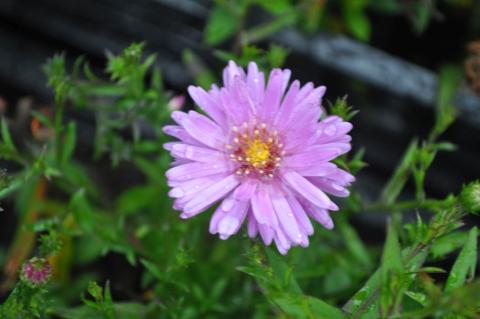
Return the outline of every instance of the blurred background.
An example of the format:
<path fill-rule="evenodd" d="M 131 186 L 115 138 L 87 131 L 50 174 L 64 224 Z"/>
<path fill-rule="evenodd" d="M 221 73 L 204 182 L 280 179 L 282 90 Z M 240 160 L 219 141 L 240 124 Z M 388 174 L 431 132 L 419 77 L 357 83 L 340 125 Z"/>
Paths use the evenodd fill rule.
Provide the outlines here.
<path fill-rule="evenodd" d="M 17 121 L 15 140 L 22 139 L 22 127 L 31 125 L 28 119 L 22 119 L 22 109 L 50 110 L 55 99 L 41 66 L 56 53 L 64 52 L 67 65 L 71 67 L 78 56 L 84 56 L 94 73 L 101 74 L 105 68 L 107 53 L 117 54 L 133 42 L 145 42 L 146 52 L 156 54 L 156 65 L 160 70 L 166 92 L 171 96 L 183 95 L 187 98 L 185 108 L 192 108 L 192 102 L 187 96 L 186 87 L 193 83 L 201 84 L 219 81 L 222 68 L 230 57 L 243 61 L 267 58 L 270 65 L 280 64 L 291 69 L 294 78 L 327 86 L 325 105 L 343 96 L 359 113 L 353 119 L 354 129 L 352 133 L 354 151 L 365 149 L 364 161 L 369 165 L 359 173 L 355 187 L 367 201 L 377 197 L 382 186 L 391 174 L 412 138 L 425 139 L 434 123 L 440 71 L 446 66 L 457 69 L 463 79 L 455 95 L 454 104 L 458 112 L 458 119 L 440 139 L 456 144 L 456 152 L 442 152 L 438 154 L 425 180 L 425 190 L 430 197 L 441 198 L 459 191 L 464 183 L 480 177 L 480 67 L 480 0 L 405 0 L 401 1 L 343 0 L 255 1 L 157 0 L 118 1 L 108 0 L 0 0 L 0 112 Z M 126 162 L 111 171 L 109 158 L 101 157 L 90 168 L 94 179 L 111 198 L 143 180 L 142 174 Z M 91 113 L 72 109 L 66 111 L 66 117 L 77 121 L 77 139 L 76 156 L 90 159 L 95 137 L 95 118 Z M 353 222 L 361 238 L 373 245 L 382 241 L 385 233 L 385 217 L 379 214 L 365 214 L 354 216 Z M 16 215 L 3 212 L 1 216 L 0 243 L 6 249 L 14 236 L 18 220 Z M 121 257 L 114 254 L 103 260 L 105 276 L 111 266 L 129 271 L 131 266 Z M 402 196 L 406 198 L 414 196 L 414 184 L 409 182 Z M 147 138 L 152 128 L 146 124 L 141 128 Z M 13 205 L 7 201 L 1 204 L 6 211 Z M 2 166 L 15 171 L 15 166 L 5 162 Z M 122 284 L 131 287 L 135 277 Z M 468 223 L 477 224 L 479 219 L 469 218 Z M 121 278 L 121 270 L 111 275 Z"/>

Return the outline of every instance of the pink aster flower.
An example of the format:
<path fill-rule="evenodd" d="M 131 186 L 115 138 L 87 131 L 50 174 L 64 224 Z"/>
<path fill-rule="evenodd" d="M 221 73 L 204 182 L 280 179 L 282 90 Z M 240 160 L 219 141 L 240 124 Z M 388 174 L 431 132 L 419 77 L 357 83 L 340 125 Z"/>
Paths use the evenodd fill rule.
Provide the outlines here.
<path fill-rule="evenodd" d="M 168 195 L 175 199 L 173 208 L 182 211 L 181 218 L 189 218 L 201 213 L 220 201 L 210 221 L 210 232 L 225 240 L 237 232 L 246 221 L 249 237 L 254 238 L 259 234 L 265 244 L 269 245 L 274 241 L 280 253 L 284 254 L 293 246 L 309 246 L 308 238 L 314 231 L 310 217 L 328 229 L 334 228 L 329 212 L 339 208 L 326 194 L 343 197 L 348 196 L 350 192 L 346 188 L 354 181 L 354 177 L 331 162 L 336 157 L 349 151 L 351 138 L 348 134 L 353 125 L 336 116 L 322 117 L 321 100 L 326 88 L 308 83 L 302 87 L 297 79 L 288 87 L 291 70 L 273 69 L 266 84 L 264 75 L 253 61 L 249 64 L 247 73 L 233 62 L 229 62 L 223 73 L 224 87 L 212 86 L 208 92 L 199 87 L 190 86 L 188 90 L 191 97 L 206 115 L 193 111 L 172 113 L 172 117 L 178 125 L 166 126 L 163 131 L 179 140 L 164 145 L 175 159 L 173 166 L 166 174 L 171 189 Z"/>

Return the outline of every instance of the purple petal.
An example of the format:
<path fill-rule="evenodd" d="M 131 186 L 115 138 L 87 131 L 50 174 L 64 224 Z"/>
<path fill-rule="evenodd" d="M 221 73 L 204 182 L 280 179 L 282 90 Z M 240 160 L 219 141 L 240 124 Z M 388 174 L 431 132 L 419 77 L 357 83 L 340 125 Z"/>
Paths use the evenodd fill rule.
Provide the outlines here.
<path fill-rule="evenodd" d="M 337 171 L 337 166 L 334 164 L 329 162 L 325 162 L 315 165 L 311 165 L 304 167 L 295 169 L 300 175 L 305 176 L 315 176 L 322 177 L 327 176 Z"/>
<path fill-rule="evenodd" d="M 253 196 L 251 200 L 252 208 L 253 213 L 258 223 L 262 225 L 266 225 L 274 228 L 277 227 L 278 223 L 272 203 L 268 190 L 265 185 L 260 184 Z"/>
<path fill-rule="evenodd" d="M 337 148 L 322 145 L 314 146 L 303 152 L 287 156 L 283 158 L 282 163 L 285 166 L 291 168 L 304 168 L 322 164 L 335 158 L 341 154 L 341 150 Z"/>
<path fill-rule="evenodd" d="M 274 231 L 267 225 L 257 223 L 259 224 L 257 224 L 260 235 L 265 245 L 270 245 L 273 239 L 274 235 Z"/>
<path fill-rule="evenodd" d="M 235 175 L 230 175 L 219 182 L 205 189 L 201 192 L 185 205 L 183 209 L 184 213 L 182 215 L 183 218 L 188 218 L 193 216 L 199 213 L 223 197 L 236 187 L 240 183 Z"/>
<path fill-rule="evenodd" d="M 213 175 L 206 177 L 192 179 L 182 182 L 173 183 L 169 183 L 170 186 L 175 186 L 168 193 L 170 197 L 175 198 L 181 198 L 188 197 L 197 193 L 201 191 L 205 188 L 223 179 L 226 176 L 223 174 L 216 174 L 218 175 Z"/>
<path fill-rule="evenodd" d="M 175 125 L 168 125 L 163 127 L 163 132 L 168 135 L 172 136 L 188 144 L 197 145 L 201 145 L 201 143 L 191 137 L 185 129 L 179 126 Z"/>
<path fill-rule="evenodd" d="M 314 205 L 309 205 L 307 204 L 309 207 L 308 211 L 307 209 L 309 215 L 324 227 L 327 229 L 332 229 L 334 228 L 334 224 L 327 210 L 325 209 L 320 208 Z"/>
<path fill-rule="evenodd" d="M 224 87 L 229 88 L 233 85 L 233 80 L 235 77 L 239 77 L 241 79 L 245 79 L 245 74 L 242 68 L 236 65 L 234 61 L 229 61 L 228 66 L 224 69 L 223 76 Z"/>
<path fill-rule="evenodd" d="M 202 162 L 216 162 L 221 161 L 225 159 L 225 155 L 223 153 L 210 149 L 202 147 L 194 146 L 181 143 L 178 143 L 173 145 L 171 149 L 172 155 L 176 156 L 176 157 L 188 159 L 193 161 Z"/>
<path fill-rule="evenodd" d="M 209 231 L 212 235 L 218 233 L 218 223 L 227 213 L 221 209 L 220 205 L 215 211 L 210 219 L 209 226 Z"/>
<path fill-rule="evenodd" d="M 314 233 L 314 229 L 307 215 L 307 214 L 300 203 L 295 197 L 294 195 L 289 195 L 287 199 L 294 213 L 296 219 L 299 225 L 307 235 L 311 235 Z M 303 236 L 306 237 L 308 236 Z"/>
<path fill-rule="evenodd" d="M 274 240 L 277 247 L 277 250 L 283 255 L 285 255 L 291 247 L 291 243 L 290 242 L 285 235 L 282 229 L 278 227 L 274 237 Z"/>
<path fill-rule="evenodd" d="M 231 172 L 232 168 L 229 163 L 223 162 L 219 162 L 215 164 L 197 163 L 190 163 L 174 167 L 166 171 L 166 175 L 169 180 L 176 181 L 184 181 L 197 178 L 216 174 L 223 173 Z"/>
<path fill-rule="evenodd" d="M 338 207 L 329 199 L 327 195 L 314 185 L 306 179 L 294 171 L 284 172 L 282 177 L 293 190 L 294 190 L 301 196 L 310 202 L 322 208 L 333 210 L 338 210 Z"/>
<path fill-rule="evenodd" d="M 247 201 L 251 199 L 257 188 L 258 183 L 256 180 L 252 179 L 248 179 L 248 180 L 243 181 L 240 186 L 236 188 L 233 194 L 233 196 L 236 200 L 243 201 Z"/>
<path fill-rule="evenodd" d="M 285 96 L 275 120 L 275 124 L 280 128 L 278 129 L 283 129 L 285 125 L 286 125 L 291 114 L 296 105 L 296 97 L 300 89 L 300 82 L 296 79 L 291 85 L 288 91 Z"/>
<path fill-rule="evenodd" d="M 276 194 L 271 196 L 273 205 L 280 224 L 285 233 L 290 240 L 294 243 L 298 244 L 301 242 L 303 235 L 299 228 L 296 220 L 293 213 L 292 209 L 283 194 L 280 193 L 279 190 L 276 190 Z"/>
<path fill-rule="evenodd" d="M 213 120 L 219 124 L 225 123 L 225 115 L 221 107 L 204 89 L 199 87 L 189 86 L 188 91 L 190 95 L 197 105 L 210 116 Z"/>
<path fill-rule="evenodd" d="M 247 83 L 249 93 L 257 109 L 258 106 L 264 98 L 264 94 L 265 78 L 263 73 L 258 71 L 258 68 L 255 62 L 250 62 L 248 66 Z"/>
<path fill-rule="evenodd" d="M 332 180 L 322 177 L 312 177 L 308 179 L 312 182 L 312 183 L 323 191 L 338 197 L 348 197 L 349 195 L 349 191 L 344 187 L 336 183 Z"/>
<path fill-rule="evenodd" d="M 247 214 L 249 206 L 249 202 L 237 202 L 235 206 L 226 214 L 219 220 L 217 229 L 221 239 L 225 240 L 232 235 L 238 232 Z"/>
<path fill-rule="evenodd" d="M 248 114 L 245 110 L 238 106 L 237 100 L 235 98 L 232 93 L 232 90 L 227 90 L 226 88 L 222 88 L 220 92 L 220 97 L 226 114 L 228 118 L 228 125 L 239 125 L 244 122 L 249 121 Z"/>
<path fill-rule="evenodd" d="M 182 125 L 189 134 L 195 139 L 201 143 L 210 147 L 217 149 L 223 149 L 225 143 L 223 130 L 216 124 L 207 117 L 198 113 L 194 111 L 189 111 L 188 116 L 182 119 Z"/>
<path fill-rule="evenodd" d="M 251 212 L 251 208 L 248 214 L 248 235 L 250 238 L 254 238 L 257 236 L 258 232 L 257 222 L 256 221 L 252 211 Z"/>
<path fill-rule="evenodd" d="M 280 106 L 281 99 L 287 86 L 290 75 L 290 70 L 273 69 L 271 72 L 268 83 L 266 89 L 261 111 L 260 116 L 261 121 L 271 124 Z"/>

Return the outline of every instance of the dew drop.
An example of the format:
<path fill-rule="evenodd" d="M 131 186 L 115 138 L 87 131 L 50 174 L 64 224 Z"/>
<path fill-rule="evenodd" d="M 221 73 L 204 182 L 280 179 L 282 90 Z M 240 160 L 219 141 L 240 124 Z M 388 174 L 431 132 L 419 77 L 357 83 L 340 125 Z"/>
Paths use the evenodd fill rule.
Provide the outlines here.
<path fill-rule="evenodd" d="M 192 147 L 187 147 L 185 150 L 185 156 L 189 159 L 193 159 L 194 157 L 194 151 Z"/>
<path fill-rule="evenodd" d="M 331 136 L 335 135 L 336 131 L 336 126 L 331 124 L 329 125 L 328 125 L 323 129 L 325 130 L 323 130 L 326 135 Z"/>

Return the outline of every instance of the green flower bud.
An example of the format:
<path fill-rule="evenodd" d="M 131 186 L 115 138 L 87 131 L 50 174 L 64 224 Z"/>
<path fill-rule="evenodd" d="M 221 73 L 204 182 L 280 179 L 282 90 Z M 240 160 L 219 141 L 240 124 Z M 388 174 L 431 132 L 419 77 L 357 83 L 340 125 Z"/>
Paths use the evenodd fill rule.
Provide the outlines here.
<path fill-rule="evenodd" d="M 466 185 L 464 185 L 459 198 L 460 202 L 466 211 L 476 214 L 480 213 L 480 181 L 478 180 L 470 183 Z"/>

